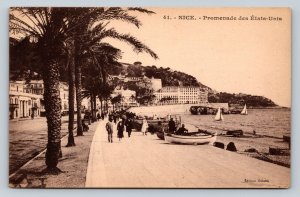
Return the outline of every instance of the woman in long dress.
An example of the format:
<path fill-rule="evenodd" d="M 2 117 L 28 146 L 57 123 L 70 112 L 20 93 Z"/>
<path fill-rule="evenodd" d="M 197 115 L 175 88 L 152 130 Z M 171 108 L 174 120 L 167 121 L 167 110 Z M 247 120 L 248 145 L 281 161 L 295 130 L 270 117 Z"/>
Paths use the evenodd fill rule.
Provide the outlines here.
<path fill-rule="evenodd" d="M 118 122 L 117 127 L 118 132 L 117 135 L 119 139 L 120 142 L 121 140 L 124 136 L 123 134 L 124 130 L 124 125 L 125 127 L 124 121 L 122 118 L 121 121 Z"/>
<path fill-rule="evenodd" d="M 146 119 L 144 117 L 142 124 L 141 133 L 142 131 L 143 135 L 147 135 L 148 124 Z"/>

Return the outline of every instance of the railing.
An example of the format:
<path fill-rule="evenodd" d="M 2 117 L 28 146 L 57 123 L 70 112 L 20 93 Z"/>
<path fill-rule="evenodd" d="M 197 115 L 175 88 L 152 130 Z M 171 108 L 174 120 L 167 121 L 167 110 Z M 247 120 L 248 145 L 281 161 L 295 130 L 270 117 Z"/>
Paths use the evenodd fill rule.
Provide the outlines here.
<path fill-rule="evenodd" d="M 19 108 L 19 104 L 9 104 L 9 108 L 13 109 L 18 108 Z"/>

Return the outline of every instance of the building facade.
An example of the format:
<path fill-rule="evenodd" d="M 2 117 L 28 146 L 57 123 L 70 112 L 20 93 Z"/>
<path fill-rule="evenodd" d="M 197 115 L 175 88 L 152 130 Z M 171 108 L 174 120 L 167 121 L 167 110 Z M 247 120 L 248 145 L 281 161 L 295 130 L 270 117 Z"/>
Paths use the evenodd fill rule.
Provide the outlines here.
<path fill-rule="evenodd" d="M 117 79 L 121 81 L 126 83 L 127 82 L 135 82 L 138 86 L 143 87 L 149 89 L 150 89 L 155 92 L 156 91 L 160 90 L 162 87 L 162 80 L 153 77 L 149 78 L 148 77 L 144 75 L 140 77 L 134 77 L 122 75 L 110 75 L 109 78 L 109 80 L 112 80 Z"/>
<path fill-rule="evenodd" d="M 31 80 L 28 84 L 24 85 L 24 92 L 38 95 L 43 95 L 44 93 L 44 84 L 42 80 Z"/>
<path fill-rule="evenodd" d="M 122 107 L 137 106 L 138 104 L 136 100 L 136 92 L 128 89 L 124 90 L 122 87 L 120 88 L 117 87 L 114 91 L 112 95 L 110 96 L 114 97 L 118 95 L 121 95 L 121 102 L 120 104 Z"/>
<path fill-rule="evenodd" d="M 45 111 L 43 96 L 44 92 L 44 84 L 42 80 L 33 80 L 27 83 L 23 80 L 21 81 L 10 81 L 9 86 L 9 109 L 10 113 L 9 115 L 10 119 L 19 118 L 31 117 L 33 115 L 35 117 L 43 115 Z M 60 82 L 59 86 L 59 90 L 61 101 L 61 110 L 63 115 L 67 114 L 69 110 L 69 85 L 65 82 Z M 75 98 L 74 108 L 76 112 L 76 99 Z"/>
<path fill-rule="evenodd" d="M 159 91 L 155 92 L 154 91 L 155 99 L 155 103 L 158 104 L 192 104 L 207 103 L 208 101 L 207 96 L 207 92 L 203 91 L 198 87 L 192 86 L 164 86 L 166 87 L 162 87 Z"/>
<path fill-rule="evenodd" d="M 12 119 L 18 118 L 35 117 L 40 116 L 42 110 L 43 112 L 44 107 L 41 103 L 41 99 L 42 101 L 43 97 L 44 96 L 25 92 L 27 91 L 26 86 L 25 81 L 10 81 L 9 88 L 9 118 Z"/>

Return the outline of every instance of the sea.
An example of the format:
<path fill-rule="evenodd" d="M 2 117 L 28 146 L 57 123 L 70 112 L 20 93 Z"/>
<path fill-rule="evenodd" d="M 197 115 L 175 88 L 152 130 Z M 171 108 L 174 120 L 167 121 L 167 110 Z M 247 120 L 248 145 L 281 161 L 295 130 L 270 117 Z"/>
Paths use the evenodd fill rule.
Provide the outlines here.
<path fill-rule="evenodd" d="M 253 133 L 253 130 L 255 130 L 256 134 L 269 136 L 278 137 L 282 138 L 283 135 L 287 135 L 291 134 L 291 110 L 288 108 L 281 108 L 277 109 L 248 109 L 248 115 L 233 114 L 223 115 L 224 119 L 223 121 L 214 121 L 214 115 L 194 115 L 187 113 L 181 114 L 182 122 L 186 124 L 191 125 L 202 127 L 207 127 L 223 129 L 227 129 L 231 130 L 240 129 L 247 133 Z"/>

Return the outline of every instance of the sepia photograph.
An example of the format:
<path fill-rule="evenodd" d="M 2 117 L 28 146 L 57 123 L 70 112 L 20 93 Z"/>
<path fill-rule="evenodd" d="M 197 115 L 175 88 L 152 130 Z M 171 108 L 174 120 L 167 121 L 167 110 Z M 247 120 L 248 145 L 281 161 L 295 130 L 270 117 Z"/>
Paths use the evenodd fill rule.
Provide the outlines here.
<path fill-rule="evenodd" d="M 291 183 L 291 31 L 291 9 L 286 7 L 243 8 L 161 7 L 10 7 L 9 12 L 9 179 L 9 188 L 205 188 L 289 188 Z"/>

